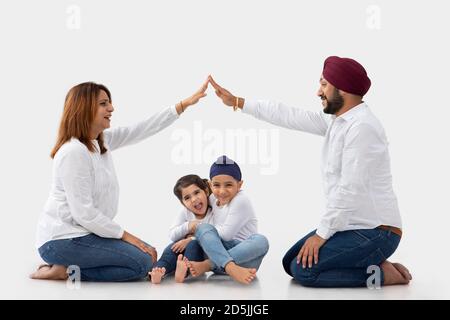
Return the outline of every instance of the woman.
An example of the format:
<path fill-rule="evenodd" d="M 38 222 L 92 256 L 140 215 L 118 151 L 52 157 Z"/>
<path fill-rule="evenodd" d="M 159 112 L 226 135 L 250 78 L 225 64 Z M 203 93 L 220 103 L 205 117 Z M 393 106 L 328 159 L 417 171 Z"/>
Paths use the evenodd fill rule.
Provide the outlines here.
<path fill-rule="evenodd" d="M 103 85 L 87 82 L 73 87 L 67 94 L 56 144 L 51 153 L 53 160 L 53 178 L 51 191 L 38 225 L 37 236 L 37 245 L 40 256 L 49 264 L 40 266 L 36 272 L 30 276 L 34 279 L 67 279 L 67 267 L 73 265 L 80 267 L 81 281 L 130 281 L 146 277 L 157 257 L 157 253 L 154 248 L 124 229 L 113 220 L 117 213 L 119 188 L 113 164 L 111 152 L 121 147 L 139 142 L 171 125 L 187 108 L 206 96 L 207 82 L 193 95 L 173 106 L 167 108 L 147 119 L 132 126 L 109 129 L 113 110 L 110 91 Z"/>

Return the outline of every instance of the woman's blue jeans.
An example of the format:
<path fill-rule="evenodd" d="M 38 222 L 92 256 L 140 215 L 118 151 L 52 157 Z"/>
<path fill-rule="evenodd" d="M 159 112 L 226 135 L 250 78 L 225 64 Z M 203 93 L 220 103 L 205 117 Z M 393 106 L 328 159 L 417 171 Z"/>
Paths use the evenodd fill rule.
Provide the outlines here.
<path fill-rule="evenodd" d="M 325 242 L 325 243 L 319 250 L 319 259 L 318 264 L 313 264 L 312 268 L 303 268 L 301 263 L 297 264 L 297 256 L 301 248 L 307 239 L 317 232 L 313 231 L 299 241 L 287 252 L 282 261 L 285 271 L 295 279 L 299 284 L 310 287 L 364 287 L 371 274 L 368 270 L 368 266 L 378 266 L 394 253 L 400 242 L 400 236 L 391 231 L 375 228 L 376 229 L 356 230 L 338 232 Z M 384 279 L 384 274 L 380 267 L 380 283 L 382 286 Z"/>
<path fill-rule="evenodd" d="M 241 267 L 254 268 L 258 269 L 269 248 L 269 244 L 267 238 L 264 236 L 259 234 L 255 234 L 243 241 L 237 240 L 224 241 L 220 237 L 215 227 L 210 224 L 201 224 L 197 226 L 195 235 L 200 245 L 209 259 L 212 265 L 211 270 L 216 273 L 224 274 L 226 264 L 233 261 Z"/>
<path fill-rule="evenodd" d="M 130 281 L 145 278 L 152 267 L 153 263 L 150 255 L 142 251 L 136 247 L 122 240 L 109 238 L 103 238 L 94 234 L 90 234 L 85 236 L 68 239 L 53 240 L 48 242 L 41 246 L 38 250 L 42 258 L 46 263 L 66 266 L 75 265 L 80 268 L 82 281 L 94 281 L 109 282 Z"/>

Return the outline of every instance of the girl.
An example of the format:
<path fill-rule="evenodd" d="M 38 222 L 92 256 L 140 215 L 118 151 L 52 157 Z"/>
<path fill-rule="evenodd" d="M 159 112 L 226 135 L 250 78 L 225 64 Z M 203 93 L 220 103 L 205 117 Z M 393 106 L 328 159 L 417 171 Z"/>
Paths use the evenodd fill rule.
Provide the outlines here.
<path fill-rule="evenodd" d="M 208 259 L 198 262 L 187 259 L 187 264 L 191 274 L 195 277 L 210 271 L 221 274 L 227 274 L 240 283 L 248 284 L 256 277 L 256 272 L 268 250 L 269 244 L 266 237 L 257 233 L 257 220 L 250 201 L 241 189 L 243 182 L 240 168 L 237 163 L 225 156 L 220 156 L 210 169 L 210 184 L 212 192 L 209 198 L 213 214 L 213 224 L 203 223 L 195 226 L 195 236 L 198 242 L 208 257 Z"/>
<path fill-rule="evenodd" d="M 195 227 L 200 223 L 209 223 L 211 220 L 211 208 L 208 202 L 208 197 L 211 193 L 207 179 L 202 179 L 196 175 L 187 175 L 180 178 L 176 183 L 174 187 L 174 193 L 184 207 L 178 216 L 170 231 L 170 238 L 172 243 L 167 246 L 158 262 L 149 274 L 153 284 L 159 284 L 164 276 L 169 274 L 175 271 L 175 281 L 181 283 L 186 277 L 188 269 L 186 262 L 188 258 L 191 261 L 202 261 L 204 258 L 203 251 L 194 237 L 193 238 Z"/>
<path fill-rule="evenodd" d="M 67 279 L 67 267 L 73 265 L 80 267 L 80 276 L 82 281 L 128 281 L 146 277 L 157 257 L 156 250 L 140 239 L 124 229 L 113 220 L 117 213 L 119 188 L 113 164 L 111 152 L 121 147 L 139 142 L 171 125 L 187 107 L 196 103 L 206 95 L 207 82 L 195 94 L 175 105 L 167 108 L 147 119 L 133 126 L 110 129 L 111 116 L 114 110 L 110 92 L 105 86 L 91 82 L 86 82 L 73 87 L 67 94 L 56 144 L 51 153 L 53 160 L 53 179 L 51 191 L 38 225 L 37 236 L 37 247 L 40 255 L 48 264 L 42 266 L 30 276 L 35 279 Z"/>

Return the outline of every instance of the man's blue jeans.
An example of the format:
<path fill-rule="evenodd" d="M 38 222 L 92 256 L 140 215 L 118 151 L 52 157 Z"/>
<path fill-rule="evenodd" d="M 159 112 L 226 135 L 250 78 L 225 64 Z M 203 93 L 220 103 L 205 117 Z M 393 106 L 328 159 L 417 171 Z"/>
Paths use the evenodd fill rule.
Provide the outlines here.
<path fill-rule="evenodd" d="M 374 228 L 376 229 L 356 230 L 338 232 L 325 242 L 325 243 L 319 250 L 319 262 L 310 268 L 308 266 L 304 269 L 301 262 L 297 264 L 297 256 L 301 248 L 307 239 L 316 233 L 313 231 L 299 241 L 287 252 L 282 261 L 285 271 L 295 279 L 299 284 L 310 287 L 363 287 L 367 285 L 366 282 L 371 275 L 367 270 L 369 266 L 378 266 L 394 253 L 400 242 L 400 236 L 390 231 Z M 384 279 L 384 274 L 380 267 L 380 283 L 382 286 Z"/>
<path fill-rule="evenodd" d="M 258 269 L 269 248 L 269 244 L 267 238 L 264 236 L 259 234 L 255 234 L 243 241 L 237 240 L 224 241 L 220 237 L 215 227 L 209 224 L 201 224 L 197 226 L 195 235 L 197 239 L 210 261 L 212 266 L 211 270 L 216 273 L 224 274 L 226 264 L 232 261 L 241 267 L 254 268 Z"/>
<path fill-rule="evenodd" d="M 172 243 L 166 247 L 162 254 L 160 258 L 157 262 L 153 267 L 163 267 L 166 269 L 165 276 L 175 271 L 176 267 L 177 258 L 179 254 L 183 254 L 188 260 L 193 261 L 202 261 L 206 258 L 203 251 L 197 240 L 191 240 L 188 244 L 183 252 L 177 253 L 173 252 L 171 248 L 175 243 Z"/>
<path fill-rule="evenodd" d="M 82 281 L 99 281 L 104 282 L 109 281 L 113 282 L 138 280 L 146 277 L 153 265 L 151 256 L 132 245 L 122 240 L 100 237 L 94 234 L 90 234 L 85 236 L 68 239 L 54 240 L 48 242 L 41 246 L 38 250 L 42 258 L 46 263 L 66 266 L 75 265 L 80 268 Z"/>

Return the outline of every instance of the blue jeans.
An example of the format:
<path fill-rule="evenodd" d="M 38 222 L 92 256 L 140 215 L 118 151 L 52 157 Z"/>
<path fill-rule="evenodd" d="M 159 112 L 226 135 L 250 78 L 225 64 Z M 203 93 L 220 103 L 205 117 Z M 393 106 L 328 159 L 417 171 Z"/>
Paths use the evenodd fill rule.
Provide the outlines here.
<path fill-rule="evenodd" d="M 285 271 L 295 279 L 299 284 L 310 287 L 365 287 L 367 279 L 371 276 L 367 271 L 368 266 L 374 265 L 378 266 L 394 253 L 400 242 L 400 236 L 390 231 L 374 228 L 376 229 L 354 230 L 339 232 L 326 241 L 324 245 L 319 249 L 319 260 L 318 264 L 313 264 L 312 269 L 307 266 L 304 270 L 301 263 L 297 264 L 296 259 L 301 248 L 307 239 L 317 232 L 313 231 L 299 241 L 287 252 L 282 261 Z M 380 283 L 382 286 L 384 279 L 384 274 L 380 268 L 381 276 Z"/>
<path fill-rule="evenodd" d="M 243 241 L 237 240 L 224 241 L 220 237 L 215 227 L 209 224 L 201 224 L 197 226 L 195 235 L 201 246 L 208 257 L 212 265 L 211 270 L 216 273 L 223 274 L 225 273 L 225 265 L 232 261 L 238 265 L 244 267 L 258 269 L 269 248 L 269 244 L 267 238 L 264 236 L 259 234 L 255 234 Z"/>
<path fill-rule="evenodd" d="M 183 254 L 188 260 L 193 261 L 203 261 L 205 258 L 203 251 L 197 240 L 191 240 L 188 244 L 183 252 L 179 253 L 173 252 L 171 248 L 174 243 L 169 244 L 165 249 L 162 254 L 160 258 L 154 266 L 155 267 L 164 267 L 166 270 L 165 275 L 169 274 L 175 271 L 176 267 L 177 258 L 179 254 Z"/>
<path fill-rule="evenodd" d="M 153 265 L 151 256 L 132 245 L 122 240 L 109 238 L 103 238 L 94 234 L 90 234 L 85 236 L 68 239 L 53 240 L 48 242 L 41 246 L 38 250 L 42 258 L 46 263 L 67 266 L 72 265 L 76 265 L 80 268 L 82 281 L 100 281 L 104 282 L 109 281 L 113 282 L 139 280 L 146 277 Z"/>

